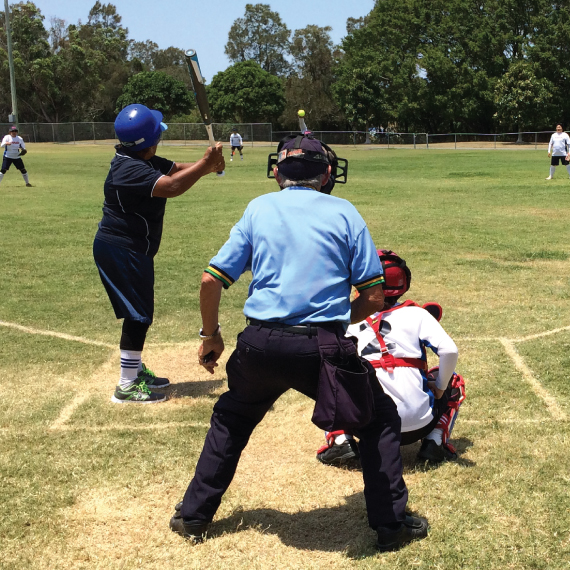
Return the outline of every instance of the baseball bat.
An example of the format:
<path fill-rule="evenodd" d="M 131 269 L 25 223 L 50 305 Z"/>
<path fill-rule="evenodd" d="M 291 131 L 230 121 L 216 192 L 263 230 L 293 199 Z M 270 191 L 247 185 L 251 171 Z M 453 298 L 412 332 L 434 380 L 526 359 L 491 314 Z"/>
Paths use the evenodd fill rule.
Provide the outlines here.
<path fill-rule="evenodd" d="M 298 117 L 300 130 L 303 133 L 307 132 L 308 130 L 305 123 L 304 117 Z"/>
<path fill-rule="evenodd" d="M 185 56 L 197 105 L 207 131 L 210 146 L 214 147 L 216 145 L 211 124 L 209 106 L 203 78 L 200 68 L 196 52 L 195 50 L 191 49 L 186 51 Z M 217 173 L 218 176 L 222 176 L 226 173 L 223 171 Z"/>

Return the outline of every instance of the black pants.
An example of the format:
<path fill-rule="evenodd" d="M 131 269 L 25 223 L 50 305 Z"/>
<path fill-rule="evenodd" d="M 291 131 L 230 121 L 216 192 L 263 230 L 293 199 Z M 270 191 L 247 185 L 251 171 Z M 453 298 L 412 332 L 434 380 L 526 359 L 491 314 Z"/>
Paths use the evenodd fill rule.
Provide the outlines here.
<path fill-rule="evenodd" d="M 212 520 L 235 473 L 241 453 L 247 444 L 251 433 L 272 405 L 283 393 L 292 388 L 311 398 L 316 399 L 320 361 L 316 336 L 299 335 L 258 326 L 249 326 L 239 335 L 236 349 L 228 360 L 227 369 L 229 391 L 223 394 L 215 405 L 208 434 L 192 480 L 185 494 L 182 507 L 182 515 L 185 520 L 208 521 Z M 364 491 L 370 527 L 375 529 L 380 525 L 403 521 L 408 496 L 402 473 L 403 469 L 400 453 L 400 432 L 401 422 L 392 399 L 385 395 L 374 374 L 370 381 L 374 392 L 376 415 L 372 422 L 358 433 L 364 482 Z M 338 337 L 344 336 L 339 329 Z"/>
<path fill-rule="evenodd" d="M 434 417 L 430 423 L 423 427 L 417 430 L 402 433 L 401 440 L 401 445 L 409 445 L 418 442 L 428 435 L 436 426 L 441 417 L 448 409 L 448 403 L 452 396 L 452 390 L 451 386 L 448 386 L 441 398 L 435 400 L 433 411 Z"/>
<path fill-rule="evenodd" d="M 9 170 L 10 167 L 13 163 L 17 169 L 21 171 L 25 172 L 25 167 L 22 159 L 20 158 L 13 158 L 3 157 L 3 160 L 1 170 L 5 171 Z"/>

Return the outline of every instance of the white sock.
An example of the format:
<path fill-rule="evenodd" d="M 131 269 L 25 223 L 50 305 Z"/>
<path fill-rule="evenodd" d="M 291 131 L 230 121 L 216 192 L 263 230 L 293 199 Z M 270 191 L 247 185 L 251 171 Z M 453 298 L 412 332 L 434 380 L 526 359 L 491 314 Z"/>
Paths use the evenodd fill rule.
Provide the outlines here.
<path fill-rule="evenodd" d="M 442 440 L 443 430 L 440 428 L 436 428 L 433 430 L 427 435 L 425 439 L 429 439 L 434 441 L 437 445 L 441 445 L 442 444 Z"/>
<path fill-rule="evenodd" d="M 346 441 L 353 439 L 354 439 L 352 435 L 348 434 L 341 434 L 335 437 L 335 445 L 340 445 Z"/>
<path fill-rule="evenodd" d="M 139 370 L 139 366 L 141 366 L 141 357 L 142 351 L 122 350 L 121 348 L 121 372 L 119 384 L 122 389 L 127 389 L 135 383 Z"/>
<path fill-rule="evenodd" d="M 23 178 L 27 185 L 29 182 L 29 177 L 28 173 L 22 173 Z"/>
<path fill-rule="evenodd" d="M 570 176 L 570 164 L 566 166 L 567 171 Z"/>
<path fill-rule="evenodd" d="M 550 169 L 550 177 L 554 177 L 555 170 L 555 166 L 552 166 L 551 164 Z"/>
<path fill-rule="evenodd" d="M 4 176 L 4 173 L 0 173 L 0 182 L 3 178 Z"/>

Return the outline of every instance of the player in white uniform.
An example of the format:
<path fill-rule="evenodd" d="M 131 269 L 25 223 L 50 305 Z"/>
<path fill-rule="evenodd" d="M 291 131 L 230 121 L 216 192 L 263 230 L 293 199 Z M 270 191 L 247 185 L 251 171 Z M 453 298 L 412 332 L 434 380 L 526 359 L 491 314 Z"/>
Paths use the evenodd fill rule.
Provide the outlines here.
<path fill-rule="evenodd" d="M 240 155 L 241 160 L 243 160 L 243 141 L 241 136 L 238 132 L 237 128 L 232 128 L 232 134 L 230 135 L 231 155 L 230 161 L 233 161 L 233 158 L 235 150 L 238 150 Z"/>
<path fill-rule="evenodd" d="M 389 250 L 379 250 L 385 277 L 385 305 L 382 311 L 361 322 L 348 327 L 347 335 L 358 338 L 358 352 L 373 365 L 382 388 L 396 403 L 401 420 L 402 446 L 424 439 L 417 457 L 436 463 L 457 457 L 455 450 L 448 442 L 458 409 L 465 396 L 463 379 L 453 372 L 459 356 L 456 345 L 439 323 L 442 311 L 440 306 L 431 302 L 421 307 L 412 301 L 396 302 L 408 290 L 411 282 L 411 273 L 402 259 Z M 342 465 L 358 458 L 358 447 L 352 436 L 343 432 L 331 432 L 326 434 L 327 444 L 319 449 L 316 457 L 325 464 Z M 432 349 L 439 356 L 439 367 L 428 372 L 425 347 Z"/>
<path fill-rule="evenodd" d="M 548 148 L 548 157 L 551 157 L 550 173 L 546 180 L 552 180 L 555 170 L 561 159 L 563 165 L 565 166 L 570 176 L 570 137 L 564 130 L 562 124 L 556 124 L 556 132 L 551 136 Z"/>
<path fill-rule="evenodd" d="M 0 183 L 4 176 L 4 175 L 13 163 L 17 169 L 21 172 L 27 187 L 31 187 L 28 174 L 21 157 L 27 153 L 24 141 L 18 134 L 18 130 L 16 126 L 12 126 L 9 130 L 9 133 L 3 138 L 0 146 L 4 148 L 3 159 L 2 166 L 0 170 Z"/>

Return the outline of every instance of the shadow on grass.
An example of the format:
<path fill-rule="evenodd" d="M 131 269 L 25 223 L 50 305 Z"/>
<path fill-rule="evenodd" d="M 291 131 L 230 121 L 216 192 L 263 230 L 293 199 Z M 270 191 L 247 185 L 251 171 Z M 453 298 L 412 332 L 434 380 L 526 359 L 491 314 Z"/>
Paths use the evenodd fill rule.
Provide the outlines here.
<path fill-rule="evenodd" d="M 212 524 L 209 535 L 215 537 L 227 533 L 235 533 L 247 530 L 255 530 L 262 533 L 277 535 L 283 544 L 302 550 L 316 550 L 326 552 L 342 552 L 351 559 L 361 559 L 373 556 L 379 552 L 374 548 L 375 533 L 368 528 L 363 491 L 346 497 L 345 504 L 332 507 L 317 508 L 307 512 L 285 513 L 275 509 L 236 510 L 231 516 L 217 521 Z M 418 463 L 416 456 L 420 443 L 401 448 L 404 465 L 404 472 L 434 469 L 442 466 Z M 459 456 L 457 464 L 470 467 L 476 465 L 472 461 L 461 456 L 473 443 L 467 438 L 460 438 L 453 441 Z M 413 515 L 422 515 L 412 511 Z"/>
<path fill-rule="evenodd" d="M 213 398 L 219 397 L 218 389 L 226 385 L 226 379 L 223 380 L 213 380 L 197 381 L 179 382 L 172 384 L 169 390 L 169 399 L 173 399 L 189 397 L 194 397 L 207 396 Z"/>
<path fill-rule="evenodd" d="M 310 550 L 328 552 L 343 552 L 348 558 L 361 559 L 377 554 L 374 544 L 377 535 L 368 527 L 363 492 L 359 492 L 345 498 L 347 503 L 338 506 L 318 508 L 306 512 L 286 513 L 272 508 L 237 511 L 229 517 L 213 522 L 208 536 L 215 537 L 227 533 L 234 533 L 249 530 L 254 530 L 267 534 L 277 535 L 283 544 L 301 550 Z"/>

